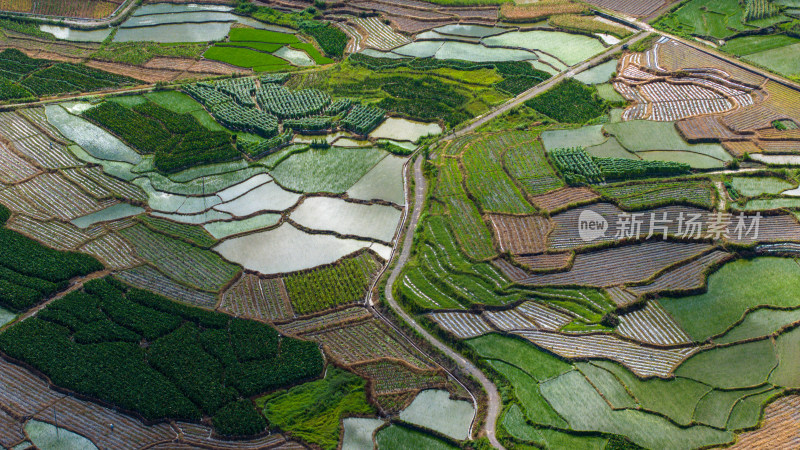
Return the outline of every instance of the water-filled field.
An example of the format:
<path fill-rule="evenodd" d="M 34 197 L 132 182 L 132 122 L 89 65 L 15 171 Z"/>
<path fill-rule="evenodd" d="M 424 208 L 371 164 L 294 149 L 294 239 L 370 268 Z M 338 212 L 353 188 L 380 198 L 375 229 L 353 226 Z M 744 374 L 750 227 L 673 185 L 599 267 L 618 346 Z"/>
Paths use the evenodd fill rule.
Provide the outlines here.
<path fill-rule="evenodd" d="M 370 136 L 377 139 L 387 139 L 391 140 L 415 142 L 422 137 L 440 134 L 442 130 L 441 126 L 436 123 L 423 123 L 409 120 L 402 118 L 397 118 L 389 117 L 371 133 Z"/>
<path fill-rule="evenodd" d="M 440 59 L 455 59 L 478 62 L 501 61 L 528 61 L 547 60 L 550 65 L 541 65 L 555 71 L 552 66 L 560 70 L 584 60 L 601 52 L 605 49 L 600 40 L 589 36 L 544 30 L 527 31 L 468 25 L 452 25 L 438 28 L 431 32 L 417 36 L 414 42 L 396 48 L 389 52 L 383 52 L 371 49 L 363 50 L 366 55 L 389 58 L 400 56 L 421 58 L 430 57 Z"/>
<path fill-rule="evenodd" d="M 451 400 L 449 392 L 440 390 L 426 390 L 419 394 L 412 404 L 400 413 L 400 418 L 408 422 L 433 429 L 443 434 L 459 440 L 466 438 L 475 413 L 473 406 L 468 402 L 461 400 Z"/>
<path fill-rule="evenodd" d="M 340 238 L 325 234 L 308 234 L 289 224 L 285 223 L 275 229 L 251 234 L 226 240 L 213 249 L 229 260 L 236 262 L 249 269 L 265 274 L 285 273 L 307 269 L 334 262 L 345 256 L 358 250 L 369 246 L 369 242 Z"/>

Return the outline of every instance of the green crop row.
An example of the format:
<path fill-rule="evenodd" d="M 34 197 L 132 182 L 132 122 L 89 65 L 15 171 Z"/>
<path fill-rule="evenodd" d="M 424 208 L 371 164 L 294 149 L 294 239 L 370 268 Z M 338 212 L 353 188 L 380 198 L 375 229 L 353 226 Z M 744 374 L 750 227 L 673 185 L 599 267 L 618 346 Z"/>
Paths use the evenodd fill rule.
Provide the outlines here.
<path fill-rule="evenodd" d="M 291 91 L 282 86 L 273 84 L 264 84 L 256 93 L 256 98 L 259 104 L 264 110 L 272 113 L 282 119 L 290 118 L 295 119 L 317 114 L 321 113 L 331 102 L 331 98 L 327 93 L 314 89 L 307 89 L 295 91 Z"/>
<path fill-rule="evenodd" d="M 195 117 L 190 114 L 178 114 L 148 101 L 130 109 L 115 102 L 105 102 L 84 112 L 85 116 L 114 133 L 143 153 L 155 153 L 155 168 L 166 173 L 173 173 L 196 165 L 230 161 L 238 158 L 239 154 L 233 146 L 230 135 L 223 131 L 210 131 L 199 123 Z"/>
<path fill-rule="evenodd" d="M 290 298 L 295 311 L 299 314 L 308 314 L 341 305 L 362 301 L 372 278 L 377 271 L 379 266 L 374 257 L 369 252 L 363 252 L 358 255 L 346 258 L 333 265 L 287 276 L 284 280 Z"/>
<path fill-rule="evenodd" d="M 263 140 L 257 143 L 245 142 L 241 143 L 237 142 L 238 149 L 252 158 L 260 158 L 272 153 L 291 142 L 294 134 L 290 131 L 286 131 L 286 132 L 268 139 Z"/>
<path fill-rule="evenodd" d="M 593 158 L 582 148 L 559 149 L 555 149 L 549 152 L 548 155 L 558 171 L 562 173 L 566 182 L 571 185 L 591 183 L 602 183 L 604 180 L 603 174 Z"/>
<path fill-rule="evenodd" d="M 640 178 L 657 177 L 664 177 L 688 174 L 692 171 L 688 164 L 675 162 L 661 161 L 649 161 L 619 158 L 600 158 L 591 156 L 581 147 L 566 149 L 555 149 L 549 152 L 548 155 L 556 168 L 563 176 L 565 181 L 571 185 L 580 185 L 590 183 L 602 183 L 608 180 L 615 180 L 620 181 Z"/>
<path fill-rule="evenodd" d="M 231 97 L 218 91 L 211 85 L 204 83 L 198 83 L 196 84 L 183 86 L 183 91 L 207 107 L 213 108 L 214 106 L 233 101 Z"/>
<path fill-rule="evenodd" d="M 32 366 L 46 375 L 54 384 L 138 413 L 149 420 L 175 419 L 195 421 L 210 414 L 219 434 L 252 435 L 264 430 L 265 422 L 248 401 L 252 412 L 243 411 L 241 402 L 249 397 L 318 375 L 323 369 L 323 359 L 316 344 L 280 336 L 276 330 L 265 324 L 237 319 L 221 314 L 180 305 L 152 293 L 132 288 L 113 279 L 107 278 L 88 282 L 83 288 L 51 303 L 37 316 L 16 325 L 0 336 L 0 349 L 7 354 Z M 231 415 L 243 421 L 231 425 Z"/>
<path fill-rule="evenodd" d="M 211 109 L 212 114 L 216 120 L 231 129 L 255 133 L 263 137 L 269 138 L 275 136 L 278 131 L 278 122 L 276 118 L 268 113 L 254 108 L 250 108 L 242 106 L 233 102 L 228 102 L 215 105 Z"/>
<path fill-rule="evenodd" d="M 366 135 L 378 126 L 382 122 L 386 112 L 380 108 L 361 105 L 360 104 L 353 107 L 348 113 L 342 121 L 342 125 L 347 129 L 355 133 L 362 135 Z"/>
<path fill-rule="evenodd" d="M 313 37 L 317 42 L 327 56 L 334 58 L 340 58 L 343 56 L 349 40 L 348 36 L 341 30 L 333 25 L 321 22 L 304 22 L 300 29 L 305 33 Z"/>
<path fill-rule="evenodd" d="M 215 84 L 216 88 L 221 92 L 230 96 L 238 103 L 244 106 L 251 107 L 255 107 L 255 102 L 252 97 L 256 89 L 255 79 L 251 78 L 235 78 L 232 79 L 221 81 Z"/>
<path fill-rule="evenodd" d="M 297 119 L 288 119 L 284 121 L 284 126 L 296 131 L 320 131 L 330 129 L 333 124 L 333 118 L 325 116 L 318 116 L 314 117 L 310 117 Z"/>
<path fill-rule="evenodd" d="M 343 98 L 333 102 L 325 109 L 324 113 L 327 115 L 337 115 L 346 112 L 352 107 L 353 103 L 352 99 L 348 98 Z"/>
<path fill-rule="evenodd" d="M 81 65 L 55 62 L 47 60 L 30 58 L 20 51 L 15 49 L 6 49 L 0 53 L 0 72 L 2 84 L 0 88 L 0 99 L 7 100 L 31 100 L 37 96 L 45 96 L 73 92 L 82 92 L 115 87 L 136 82 L 131 78 L 112 74 Z"/>

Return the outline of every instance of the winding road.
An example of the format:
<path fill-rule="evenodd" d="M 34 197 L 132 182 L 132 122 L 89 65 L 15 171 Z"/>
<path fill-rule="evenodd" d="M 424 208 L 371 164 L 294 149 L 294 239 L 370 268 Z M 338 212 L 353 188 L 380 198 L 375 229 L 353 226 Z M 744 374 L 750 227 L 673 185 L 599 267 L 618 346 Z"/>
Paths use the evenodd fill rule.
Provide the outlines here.
<path fill-rule="evenodd" d="M 461 369 L 475 378 L 482 386 L 488 397 L 486 417 L 483 428 L 489 441 L 495 448 L 505 449 L 496 438 L 495 429 L 495 424 L 502 409 L 502 404 L 499 393 L 493 383 L 471 362 L 432 335 L 418 323 L 401 307 L 393 296 L 392 287 L 399 277 L 410 257 L 413 244 L 413 233 L 417 226 L 425 203 L 427 184 L 422 168 L 423 158 L 419 156 L 413 166 L 413 175 L 415 183 L 413 211 L 411 213 L 407 229 L 407 235 L 403 243 L 395 265 L 389 276 L 385 289 L 385 296 L 390 307 L 419 334 L 440 351 L 455 362 Z"/>
<path fill-rule="evenodd" d="M 392 288 L 400 276 L 411 255 L 414 235 L 425 204 L 427 184 L 422 168 L 423 158 L 419 156 L 413 166 L 413 175 L 415 183 L 413 208 L 406 230 L 406 237 L 398 254 L 396 263 L 389 275 L 384 292 L 387 302 L 396 314 L 432 345 L 456 363 L 460 369 L 469 374 L 479 382 L 487 395 L 487 409 L 483 429 L 490 442 L 495 448 L 504 449 L 496 437 L 495 425 L 502 409 L 502 402 L 497 388 L 478 367 L 425 330 L 412 316 L 401 307 L 393 295 Z M 601 54 L 576 66 L 521 94 L 485 114 L 474 119 L 465 126 L 441 139 L 448 140 L 471 132 L 488 122 L 528 100 L 544 92 L 567 77 L 571 77 L 599 63 L 604 59 L 621 49 L 622 43 L 611 47 Z M 639 33 L 630 39 L 628 43 L 636 42 L 646 37 L 648 33 Z"/>
<path fill-rule="evenodd" d="M 631 44 L 639 41 L 647 37 L 649 33 L 644 32 L 640 32 L 626 41 L 610 47 L 604 52 L 567 70 L 528 90 L 467 123 L 467 125 L 458 129 L 449 135 L 443 138 L 443 140 L 449 140 L 469 133 L 475 130 L 484 124 L 498 117 L 508 111 L 519 106 L 526 101 L 546 91 L 562 81 L 592 67 L 611 55 L 621 50 L 623 44 Z"/>

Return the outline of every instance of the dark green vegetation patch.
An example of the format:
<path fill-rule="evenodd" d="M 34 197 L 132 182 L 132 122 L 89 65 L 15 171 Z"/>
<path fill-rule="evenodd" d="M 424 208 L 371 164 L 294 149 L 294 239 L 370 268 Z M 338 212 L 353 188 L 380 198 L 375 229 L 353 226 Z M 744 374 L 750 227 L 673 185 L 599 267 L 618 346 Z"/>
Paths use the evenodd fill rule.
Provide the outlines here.
<path fill-rule="evenodd" d="M 134 79 L 97 70 L 83 65 L 57 62 L 43 59 L 30 58 L 20 51 L 15 49 L 6 49 L 0 53 L 0 100 L 20 100 L 29 101 L 41 97 L 74 92 L 84 92 L 110 88 L 137 83 Z"/>
<path fill-rule="evenodd" d="M 263 418 L 242 406 L 241 399 L 320 375 L 324 359 L 315 343 L 280 336 L 276 330 L 267 325 L 177 304 L 150 292 L 131 288 L 113 279 L 106 278 L 86 283 L 83 288 L 51 303 L 36 316 L 14 326 L 0 337 L 0 348 L 4 353 L 41 371 L 55 384 L 141 414 L 147 420 L 177 419 L 197 421 L 204 416 L 212 416 L 219 433 L 250 434 L 263 430 Z"/>
<path fill-rule="evenodd" d="M 447 68 L 468 71 L 486 68 L 495 70 L 505 79 L 493 85 L 498 89 L 513 95 L 517 95 L 550 78 L 550 74 L 533 68 L 530 63 L 521 61 L 495 62 L 482 63 L 457 60 L 443 60 L 432 58 L 406 58 L 398 59 L 373 57 L 359 53 L 349 55 L 349 61 L 376 71 L 391 70 L 398 68 L 408 68 L 414 70 L 433 70 L 443 68 Z"/>
<path fill-rule="evenodd" d="M 578 185 L 590 183 L 600 183 L 610 180 L 624 180 L 651 177 L 660 177 L 680 175 L 690 173 L 690 166 L 684 163 L 660 161 L 650 161 L 619 158 L 600 158 L 591 156 L 583 148 L 572 148 L 570 149 L 555 149 L 549 152 L 548 155 L 553 164 L 561 173 L 567 183 L 571 185 Z"/>
<path fill-rule="evenodd" d="M 190 114 L 177 114 L 148 101 L 128 108 L 115 102 L 105 102 L 84 112 L 84 116 L 106 128 L 143 153 L 155 153 L 154 163 L 157 169 L 163 172 L 170 173 L 198 165 L 231 161 L 240 157 L 240 153 L 233 146 L 230 134 L 222 131 L 216 132 L 210 131 L 199 123 L 195 117 Z"/>
<path fill-rule="evenodd" d="M 0 306 L 17 311 L 23 311 L 40 302 L 46 297 L 65 288 L 71 278 L 103 270 L 103 265 L 88 255 L 51 249 L 23 235 L 4 228 L 0 228 Z M 8 220 L 10 213 L 4 206 L 0 205 L 0 227 Z"/>
<path fill-rule="evenodd" d="M 526 105 L 547 116 L 562 123 L 583 123 L 603 115 L 607 109 L 605 102 L 597 97 L 595 89 L 573 79 L 567 79 L 546 92 L 525 102 Z"/>

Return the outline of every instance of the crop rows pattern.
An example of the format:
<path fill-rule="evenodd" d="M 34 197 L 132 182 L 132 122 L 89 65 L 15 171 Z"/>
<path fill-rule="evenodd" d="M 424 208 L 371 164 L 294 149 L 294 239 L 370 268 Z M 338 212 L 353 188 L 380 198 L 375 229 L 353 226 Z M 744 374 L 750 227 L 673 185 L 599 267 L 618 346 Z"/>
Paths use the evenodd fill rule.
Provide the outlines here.
<path fill-rule="evenodd" d="M 709 181 L 698 181 L 696 182 L 664 183 L 647 183 L 611 186 L 598 188 L 599 192 L 617 202 L 623 209 L 634 210 L 660 206 L 667 204 L 687 204 L 711 210 L 714 205 L 715 190 Z"/>
<path fill-rule="evenodd" d="M 572 205 L 592 202 L 600 197 L 594 192 L 587 188 L 582 188 L 566 187 L 551 192 L 533 197 L 532 201 L 535 206 L 541 210 L 550 213 L 564 209 Z"/>
<path fill-rule="evenodd" d="M 741 434 L 736 443 L 728 448 L 738 450 L 762 448 L 795 448 L 800 447 L 800 434 L 797 430 L 797 425 L 800 421 L 800 395 L 790 395 L 778 399 L 767 406 L 764 412 L 763 426 L 753 431 L 749 431 Z"/>
<path fill-rule="evenodd" d="M 328 328 L 333 328 L 339 325 L 353 322 L 362 321 L 371 317 L 369 312 L 364 306 L 354 306 L 352 307 L 327 313 L 322 315 L 310 317 L 306 319 L 297 319 L 285 324 L 278 325 L 279 329 L 284 333 L 296 335 L 318 331 Z"/>
<path fill-rule="evenodd" d="M 115 200 L 98 201 L 82 191 L 59 174 L 44 173 L 32 179 L 0 191 L 0 201 L 14 211 L 24 213 L 36 219 L 45 220 L 56 218 L 66 221 L 101 210 L 113 204 Z"/>
<path fill-rule="evenodd" d="M 295 312 L 300 315 L 308 314 L 341 305 L 363 301 L 368 286 L 379 268 L 379 264 L 370 252 L 363 252 L 358 255 L 346 258 L 331 266 L 313 269 L 307 272 L 296 273 L 285 277 L 284 281 Z"/>
<path fill-rule="evenodd" d="M 560 253 L 549 253 L 537 255 L 532 255 L 518 256 L 514 257 L 514 261 L 532 271 L 553 270 L 562 269 L 567 267 L 572 259 L 572 252 L 562 252 Z"/>
<path fill-rule="evenodd" d="M 221 257 L 214 253 L 168 237 L 159 233 L 154 232 L 142 225 L 137 225 L 120 231 L 123 237 L 133 244 L 138 254 L 157 268 L 180 282 L 199 289 L 213 292 L 217 292 L 231 280 L 239 271 L 238 267 L 224 261 Z"/>
<path fill-rule="evenodd" d="M 441 374 L 433 370 L 420 371 L 409 367 L 399 362 L 388 360 L 373 361 L 354 366 L 355 372 L 372 381 L 372 389 L 377 395 L 393 394 L 413 390 L 419 390 L 441 388 L 445 386 L 446 380 Z"/>
<path fill-rule="evenodd" d="M 572 268 L 569 272 L 544 274 L 532 274 L 523 279 L 517 280 L 519 283 L 536 286 L 555 285 L 577 285 L 602 287 L 647 280 L 659 272 L 677 263 L 694 257 L 710 249 L 710 245 L 701 243 L 682 243 L 659 241 L 648 241 L 641 244 L 625 246 L 576 255 Z"/>
<path fill-rule="evenodd" d="M 466 339 L 482 335 L 492 331 L 492 327 L 488 324 L 478 315 L 471 313 L 463 312 L 444 312 L 440 313 L 432 313 L 427 316 L 437 323 L 442 328 L 460 339 Z"/>
<path fill-rule="evenodd" d="M 41 167 L 49 169 L 55 169 L 80 166 L 81 162 L 61 144 L 54 141 L 44 134 L 40 133 L 17 140 L 12 141 L 13 147 L 20 153 Z"/>
<path fill-rule="evenodd" d="M 145 289 L 179 302 L 201 307 L 212 308 L 216 303 L 216 297 L 212 294 L 191 289 L 184 286 L 163 275 L 156 269 L 148 265 L 142 265 L 115 274 L 120 279 L 132 285 L 141 289 Z"/>
<path fill-rule="evenodd" d="M 622 336 L 642 342 L 657 345 L 678 345 L 691 343 L 691 339 L 686 333 L 661 306 L 653 302 L 648 302 L 645 307 L 639 310 L 620 316 L 620 324 L 616 330 Z"/>
<path fill-rule="evenodd" d="M 361 41 L 364 46 L 375 48 L 381 50 L 390 50 L 410 42 L 409 38 L 396 32 L 389 26 L 385 24 L 377 17 L 370 17 L 368 18 L 357 18 L 353 19 L 356 25 L 365 31 L 365 38 Z"/>
<path fill-rule="evenodd" d="M 501 252 L 509 252 L 513 254 L 540 253 L 545 251 L 547 241 L 546 237 L 552 226 L 548 219 L 540 216 L 522 216 L 490 215 L 489 220 L 493 227 Z"/>
<path fill-rule="evenodd" d="M 627 290 L 639 296 L 649 293 L 691 291 L 702 288 L 706 282 L 706 274 L 710 267 L 718 265 L 732 257 L 732 254 L 719 250 L 715 250 L 688 263 L 663 273 L 650 283 L 642 285 L 628 287 Z"/>
<path fill-rule="evenodd" d="M 294 317 L 294 314 L 285 285 L 281 278 L 264 279 L 253 274 L 244 274 L 239 280 L 223 293 L 220 309 L 237 317 L 271 321 L 288 319 Z"/>
<path fill-rule="evenodd" d="M 428 364 L 424 363 L 422 355 L 403 344 L 398 335 L 374 319 L 319 332 L 309 333 L 304 336 L 327 346 L 332 355 L 346 365 L 350 365 L 360 362 L 386 357 L 402 360 L 420 369 L 428 369 Z"/>
<path fill-rule="evenodd" d="M 673 370 L 684 360 L 699 350 L 695 347 L 672 349 L 660 349 L 645 347 L 608 335 L 568 335 L 538 331 L 517 331 L 515 333 L 548 350 L 562 357 L 570 359 L 591 358 L 607 359 L 621 363 L 634 373 L 640 377 L 660 377 L 667 378 L 671 376 Z"/>
<path fill-rule="evenodd" d="M 10 150 L 8 146 L 0 143 L 0 182 L 10 184 L 18 183 L 41 173 L 40 170 Z"/>
<path fill-rule="evenodd" d="M 10 229 L 19 232 L 47 245 L 48 246 L 60 250 L 74 250 L 85 243 L 100 236 L 105 231 L 101 228 L 96 228 L 80 229 L 69 223 L 57 221 L 39 221 L 31 218 L 25 215 L 20 214 L 13 217 L 5 225 Z"/>
<path fill-rule="evenodd" d="M 109 268 L 113 270 L 118 270 L 127 268 L 141 264 L 143 261 L 137 257 L 134 248 L 123 239 L 115 233 L 107 233 L 94 240 L 89 242 L 78 249 L 81 253 L 86 253 L 96 258 L 105 264 Z"/>
<path fill-rule="evenodd" d="M 465 169 L 466 181 L 466 187 L 482 207 L 483 211 L 490 212 L 513 214 L 528 214 L 535 211 L 504 170 L 502 163 L 502 150 L 517 145 L 522 145 L 530 136 L 525 134 L 508 134 L 491 135 L 484 139 L 471 142 L 465 149 L 461 157 Z"/>

